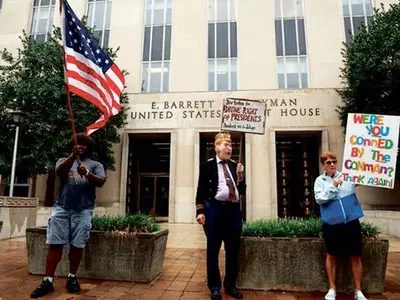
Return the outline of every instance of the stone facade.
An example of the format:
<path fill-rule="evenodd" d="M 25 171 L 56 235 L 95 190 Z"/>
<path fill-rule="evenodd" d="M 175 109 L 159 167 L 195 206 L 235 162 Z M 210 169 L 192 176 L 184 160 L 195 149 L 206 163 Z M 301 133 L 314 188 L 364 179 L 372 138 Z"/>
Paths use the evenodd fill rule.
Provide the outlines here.
<path fill-rule="evenodd" d="M 97 214 L 118 214 L 127 212 L 127 185 L 133 178 L 130 172 L 131 137 L 143 134 L 168 134 L 170 138 L 168 186 L 168 221 L 176 223 L 191 223 L 195 221 L 194 203 L 202 145 L 201 135 L 217 132 L 220 127 L 220 111 L 224 97 L 237 97 L 264 101 L 267 105 L 267 121 L 264 135 L 246 135 L 244 148 L 246 177 L 248 185 L 244 207 L 247 220 L 259 218 L 276 218 L 279 214 L 277 164 L 277 143 L 279 135 L 292 136 L 311 136 L 319 138 L 315 149 L 314 162 L 322 151 L 331 150 L 338 154 L 340 167 L 344 141 L 343 132 L 335 108 L 342 102 L 335 89 L 340 88 L 341 49 L 345 34 L 341 0 L 307 0 L 305 7 L 305 19 L 309 89 L 278 89 L 275 31 L 274 1 L 255 0 L 251 1 L 237 0 L 238 91 L 208 92 L 207 32 L 208 20 L 208 9 L 204 0 L 181 0 L 172 0 L 172 31 L 169 79 L 169 93 L 142 93 L 142 65 L 144 30 L 145 0 L 119 0 L 112 3 L 109 43 L 111 47 L 121 47 L 116 64 L 129 72 L 126 81 L 129 98 L 128 124 L 121 130 L 122 142 L 115 146 L 116 171 L 108 172 L 108 181 L 97 193 L 98 202 L 96 210 Z M 0 49 L 5 47 L 14 52 L 21 46 L 18 37 L 23 30 L 29 31 L 32 18 L 32 1 L 14 0 L 4 2 L 0 14 Z M 361 202 L 368 205 L 399 205 L 399 181 L 395 190 L 391 191 L 362 187 L 358 189 Z M 70 4 L 78 15 L 87 14 L 87 0 L 69 0 Z M 41 176 L 36 183 L 36 195 L 42 204 L 45 194 L 45 177 Z M 38 224 L 44 225 L 50 212 L 48 208 L 41 208 L 38 213 Z M 383 3 L 387 7 L 393 0 L 373 1 L 374 7 Z M 59 25 L 60 18 L 56 12 L 53 24 Z M 322 31 L 321 24 L 329 24 Z"/>
<path fill-rule="evenodd" d="M 4 223 L 0 227 L 0 240 L 5 239 L 25 236 L 25 232 L 26 228 L 32 227 L 36 226 L 37 218 L 37 212 L 38 198 L 5 197 L 0 197 L 0 220 Z"/>
<path fill-rule="evenodd" d="M 382 233 L 393 236 L 400 237 L 400 211 L 377 210 L 366 210 L 364 219 L 365 221 L 373 223 L 378 226 Z"/>

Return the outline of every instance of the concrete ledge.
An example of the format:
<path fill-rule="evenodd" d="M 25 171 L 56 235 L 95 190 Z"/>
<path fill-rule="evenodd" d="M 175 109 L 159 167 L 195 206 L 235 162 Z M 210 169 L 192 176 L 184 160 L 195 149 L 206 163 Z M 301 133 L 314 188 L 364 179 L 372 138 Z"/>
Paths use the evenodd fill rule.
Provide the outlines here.
<path fill-rule="evenodd" d="M 244 237 L 241 241 L 240 264 L 238 283 L 238 287 L 243 289 L 266 290 L 311 291 L 326 291 L 328 287 L 328 281 L 325 271 L 325 247 L 323 239 L 317 238 L 262 238 Z M 363 263 L 364 269 L 362 285 L 363 289 L 366 293 L 383 293 L 389 245 L 388 240 L 364 240 L 363 251 Z M 337 288 L 339 292 L 353 291 L 353 286 L 350 265 L 347 258 L 340 258 L 338 262 L 337 277 Z"/>
<path fill-rule="evenodd" d="M 400 237 L 400 211 L 378 210 L 364 210 L 364 217 L 362 221 L 370 222 L 377 226 L 381 231 L 384 234 L 390 235 L 396 237 Z"/>
<path fill-rule="evenodd" d="M 37 216 L 37 207 L 39 200 L 38 198 L 7 197 L 0 197 L 0 220 L 2 220 L 3 224 L 2 228 L 0 228 L 0 239 L 6 239 L 24 236 L 26 228 L 29 227 L 36 226 Z"/>
<path fill-rule="evenodd" d="M 362 204 L 362 206 L 363 210 L 367 210 L 384 211 L 400 211 L 400 205 L 396 204 L 386 205 L 388 204 L 374 204 L 376 205 L 370 204 Z"/>
<path fill-rule="evenodd" d="M 142 233 L 108 232 L 93 231 L 85 249 L 83 258 L 78 271 L 78 276 L 84 278 L 131 281 L 142 282 L 149 282 L 162 272 L 165 252 L 167 243 L 168 229 L 163 229 L 157 232 L 148 234 Z M 30 274 L 37 274 L 44 275 L 47 249 L 46 240 L 46 228 L 27 228 L 26 235 L 28 258 L 28 270 Z M 63 257 L 56 270 L 56 275 L 66 276 L 69 270 L 68 257 L 68 245 L 64 249 Z"/>
<path fill-rule="evenodd" d="M 37 207 L 39 202 L 39 198 L 18 197 L 0 197 L 0 207 Z"/>

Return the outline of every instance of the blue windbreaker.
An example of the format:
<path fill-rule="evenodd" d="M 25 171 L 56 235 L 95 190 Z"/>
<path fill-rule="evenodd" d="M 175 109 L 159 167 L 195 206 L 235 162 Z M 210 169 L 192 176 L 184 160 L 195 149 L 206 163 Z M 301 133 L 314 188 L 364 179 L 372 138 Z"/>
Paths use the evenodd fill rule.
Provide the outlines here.
<path fill-rule="evenodd" d="M 342 175 L 340 172 L 336 172 L 333 178 L 324 174 L 319 176 L 316 180 L 314 186 L 314 192 L 316 201 L 320 206 L 321 217 L 323 222 L 332 225 L 346 223 L 360 218 L 364 216 L 362 209 L 355 192 L 355 183 L 344 181 L 340 186 L 336 187 L 333 184 L 333 179 Z"/>

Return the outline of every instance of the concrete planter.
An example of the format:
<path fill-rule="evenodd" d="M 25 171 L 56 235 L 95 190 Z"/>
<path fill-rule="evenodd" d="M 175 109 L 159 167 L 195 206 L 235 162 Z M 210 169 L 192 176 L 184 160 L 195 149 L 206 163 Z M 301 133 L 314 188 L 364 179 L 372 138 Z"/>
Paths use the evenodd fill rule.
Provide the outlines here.
<path fill-rule="evenodd" d="M 148 234 L 144 233 L 108 232 L 92 231 L 90 238 L 85 249 L 83 258 L 78 271 L 78 276 L 84 278 L 131 281 L 140 282 L 149 282 L 162 272 L 163 264 L 167 241 L 168 233 L 168 229 L 163 229 L 157 232 Z M 28 228 L 26 231 L 26 236 L 28 256 L 28 270 L 30 274 L 38 274 L 43 275 L 45 272 L 45 264 L 47 248 L 46 242 L 46 228 Z M 65 247 L 62 260 L 57 268 L 56 275 L 66 276 L 68 273 L 68 247 Z"/>
<path fill-rule="evenodd" d="M 267 290 L 310 291 L 326 291 L 328 287 L 328 281 L 325 272 L 325 259 L 326 253 L 323 239 L 317 238 L 265 238 L 243 237 L 241 243 L 241 254 L 238 287 L 244 289 Z M 363 247 L 363 264 L 364 268 L 362 286 L 365 293 L 383 293 L 389 245 L 388 240 L 376 239 L 378 240 L 364 240 Z M 343 292 L 354 290 L 349 261 L 342 256 L 338 260 L 337 278 L 336 282 L 338 291 Z"/>

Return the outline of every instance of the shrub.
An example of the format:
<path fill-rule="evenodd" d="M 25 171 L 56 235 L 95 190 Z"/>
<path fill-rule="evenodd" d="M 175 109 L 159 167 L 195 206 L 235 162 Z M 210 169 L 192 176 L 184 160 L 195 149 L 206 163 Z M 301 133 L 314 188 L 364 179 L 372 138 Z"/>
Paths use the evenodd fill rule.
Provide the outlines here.
<path fill-rule="evenodd" d="M 381 233 L 379 229 L 374 224 L 366 222 L 361 222 L 361 224 L 363 236 L 368 237 L 376 237 Z"/>
<path fill-rule="evenodd" d="M 322 237 L 322 223 L 321 219 L 312 217 L 308 219 L 294 218 L 289 218 L 273 220 L 265 220 L 263 219 L 257 220 L 244 224 L 242 234 L 243 236 L 254 237 Z M 377 227 L 371 223 L 361 222 L 362 232 L 364 237 L 375 237 L 380 233 Z"/>
<path fill-rule="evenodd" d="M 92 220 L 92 230 L 105 231 L 121 231 L 128 232 L 149 233 L 154 232 L 160 230 L 160 226 L 150 215 L 140 214 L 130 214 L 119 216 L 94 216 Z"/>
<path fill-rule="evenodd" d="M 319 237 L 322 232 L 322 223 L 319 219 L 311 218 L 307 220 L 303 219 L 287 218 L 282 219 L 272 220 L 265 220 L 263 219 L 257 220 L 244 224 L 243 229 L 242 236 L 264 237 Z"/>

